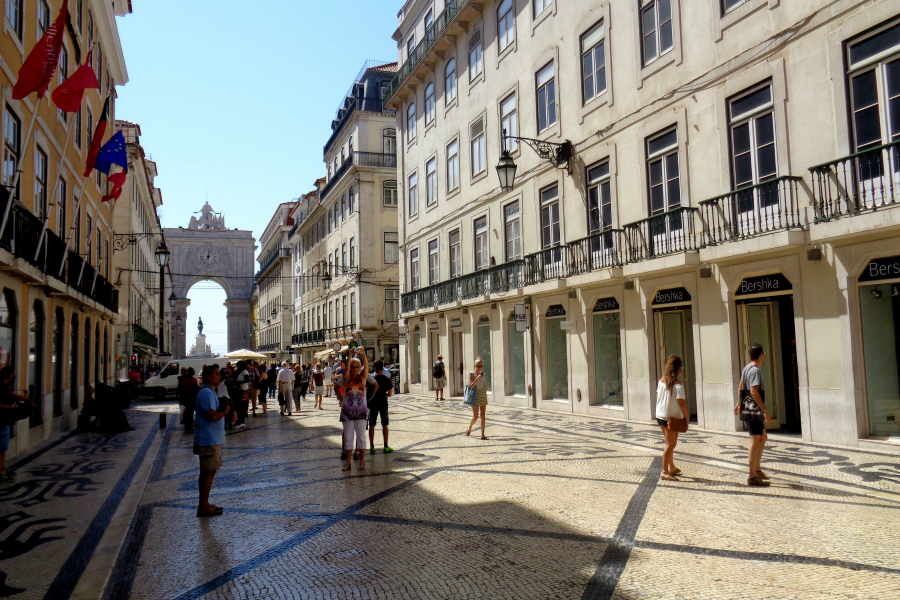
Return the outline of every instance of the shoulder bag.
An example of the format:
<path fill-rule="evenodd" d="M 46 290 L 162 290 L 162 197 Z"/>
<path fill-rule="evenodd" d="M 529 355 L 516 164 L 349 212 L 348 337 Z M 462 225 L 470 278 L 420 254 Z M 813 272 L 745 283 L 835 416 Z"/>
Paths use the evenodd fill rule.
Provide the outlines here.
<path fill-rule="evenodd" d="M 739 392 L 740 410 L 740 421 L 764 421 L 765 417 L 761 409 L 754 399 L 750 390 L 745 388 L 744 375 L 742 370 Z"/>
<path fill-rule="evenodd" d="M 467 384 L 464 389 L 464 399 L 463 404 L 467 406 L 476 406 L 477 398 L 477 392 L 475 388 L 471 385 Z"/>

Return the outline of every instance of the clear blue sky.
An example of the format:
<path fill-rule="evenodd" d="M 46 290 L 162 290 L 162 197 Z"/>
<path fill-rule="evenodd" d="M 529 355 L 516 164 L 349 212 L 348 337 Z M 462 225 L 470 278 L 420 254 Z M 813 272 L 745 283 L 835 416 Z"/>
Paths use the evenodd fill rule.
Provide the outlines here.
<path fill-rule="evenodd" d="M 251 229 L 258 239 L 277 205 L 309 191 L 325 170 L 322 153 L 334 114 L 362 65 L 367 59 L 396 60 L 397 48 L 392 38 L 402 0 L 324 2 L 308 0 L 190 0 L 132 0 L 134 13 L 117 19 L 130 81 L 118 89 L 116 117 L 141 124 L 143 146 L 157 163 L 164 204 L 159 213 L 164 227 L 185 226 L 208 198 L 214 210 L 224 213 L 229 228 Z M 224 290 L 210 283 L 200 283 L 192 291 L 186 334 L 193 341 L 197 319 L 202 314 L 208 339 L 215 352 L 225 352 Z"/>

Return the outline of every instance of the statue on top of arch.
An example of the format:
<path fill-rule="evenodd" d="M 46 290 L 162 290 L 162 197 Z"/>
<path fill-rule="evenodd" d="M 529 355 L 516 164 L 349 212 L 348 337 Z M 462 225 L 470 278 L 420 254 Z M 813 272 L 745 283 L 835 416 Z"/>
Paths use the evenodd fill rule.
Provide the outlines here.
<path fill-rule="evenodd" d="M 207 201 L 199 213 L 202 215 L 198 218 L 192 216 L 189 225 L 189 230 L 226 230 L 224 216 L 220 213 L 216 213 Z"/>

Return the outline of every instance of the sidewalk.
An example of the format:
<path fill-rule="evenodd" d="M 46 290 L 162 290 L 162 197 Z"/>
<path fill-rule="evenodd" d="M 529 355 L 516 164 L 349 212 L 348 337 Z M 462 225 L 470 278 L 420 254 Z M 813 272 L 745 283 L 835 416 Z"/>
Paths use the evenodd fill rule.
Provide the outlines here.
<path fill-rule="evenodd" d="M 152 461 L 160 445 L 159 412 L 169 411 L 169 404 L 131 409 L 125 412 L 134 431 L 114 435 L 66 432 L 53 437 L 28 453 L 13 458 L 9 465 L 16 473 L 15 482 L 0 487 L 0 597 L 13 597 L 17 599 L 72 598 L 80 578 L 90 579 L 104 555 L 114 560 L 147 478 L 147 469 L 141 466 Z"/>

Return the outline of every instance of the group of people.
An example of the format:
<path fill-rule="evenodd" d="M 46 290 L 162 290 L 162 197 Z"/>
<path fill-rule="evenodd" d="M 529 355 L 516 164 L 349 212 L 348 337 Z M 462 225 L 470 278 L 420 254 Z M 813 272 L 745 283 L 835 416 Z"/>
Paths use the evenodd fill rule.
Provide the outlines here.
<path fill-rule="evenodd" d="M 183 369 L 178 386 L 178 399 L 184 410 L 185 433 L 194 433 L 194 452 L 200 459 L 198 518 L 222 514 L 222 508 L 209 502 L 209 495 L 215 475 L 222 465 L 222 449 L 226 429 L 243 427 L 251 404 L 253 416 L 259 406 L 264 416 L 267 412 L 267 396 L 278 398 L 282 415 L 292 416 L 292 405 L 298 413 L 312 381 L 316 398 L 315 408 L 322 409 L 322 396 L 327 397 L 333 390 L 340 406 L 339 421 L 343 428 L 341 456 L 344 471 L 352 469 L 352 457 L 359 460 L 358 470 L 365 471 L 366 437 L 367 428 L 370 453 L 375 453 L 375 430 L 380 416 L 385 454 L 394 451 L 388 444 L 389 434 L 388 398 L 393 394 L 393 383 L 382 360 L 375 361 L 371 374 L 365 350 L 357 347 L 352 357 L 333 365 L 302 365 L 283 362 L 279 369 L 274 365 L 267 369 L 265 364 L 239 362 L 235 365 L 228 364 L 222 369 L 217 364 L 205 365 L 201 372 L 201 382 L 197 382 L 193 369 Z M 272 381 L 276 391 L 272 392 Z"/>
<path fill-rule="evenodd" d="M 761 369 L 765 355 L 763 347 L 759 344 L 752 344 L 749 349 L 750 362 L 741 371 L 738 401 L 733 410 L 746 423 L 750 438 L 748 457 L 748 474 L 747 485 L 752 486 L 770 486 L 769 478 L 761 468 L 761 461 L 767 438 L 765 423 L 771 422 L 772 418 L 766 406 L 764 384 Z M 681 358 L 673 354 L 668 357 L 662 378 L 658 381 L 657 392 L 656 419 L 665 437 L 661 478 L 675 482 L 683 471 L 674 465 L 674 454 L 679 432 L 686 431 L 690 413 L 687 406 L 685 389 L 682 380 L 684 366 Z"/>

